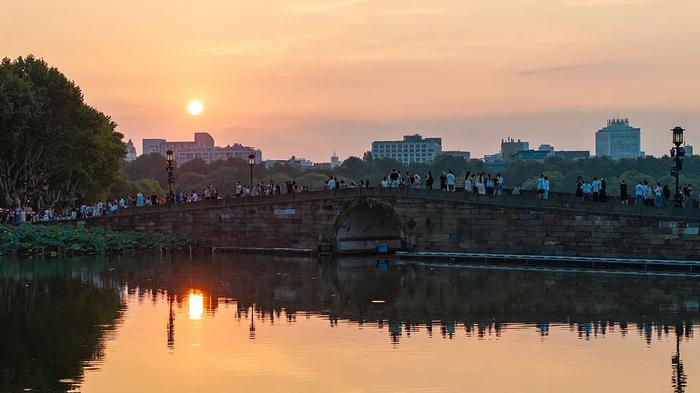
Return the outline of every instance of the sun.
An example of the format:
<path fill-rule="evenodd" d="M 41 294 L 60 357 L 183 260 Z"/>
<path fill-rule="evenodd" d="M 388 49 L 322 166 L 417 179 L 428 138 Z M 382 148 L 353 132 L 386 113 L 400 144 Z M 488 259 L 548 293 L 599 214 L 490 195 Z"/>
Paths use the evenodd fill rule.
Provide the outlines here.
<path fill-rule="evenodd" d="M 190 114 L 194 116 L 198 116 L 202 113 L 204 108 L 202 102 L 199 100 L 195 99 L 190 101 L 187 105 L 187 109 Z"/>

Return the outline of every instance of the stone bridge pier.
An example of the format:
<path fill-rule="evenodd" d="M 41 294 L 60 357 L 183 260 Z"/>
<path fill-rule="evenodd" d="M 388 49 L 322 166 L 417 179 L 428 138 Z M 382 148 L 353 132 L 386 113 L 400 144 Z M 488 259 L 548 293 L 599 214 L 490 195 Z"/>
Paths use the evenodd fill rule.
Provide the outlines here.
<path fill-rule="evenodd" d="M 540 201 L 513 196 L 481 197 L 468 194 L 421 190 L 353 189 L 335 191 L 199 202 L 191 204 L 126 209 L 110 216 L 85 220 L 83 225 L 108 227 L 117 230 L 152 231 L 181 234 L 215 247 L 250 248 L 288 248 L 314 251 L 321 244 L 331 244 L 339 252 L 362 252 L 375 250 L 378 243 L 389 244 L 392 250 L 443 251 L 636 258 L 679 259 L 700 260 L 700 216 L 683 216 L 685 211 L 642 211 L 636 208 L 616 205 L 572 205 L 568 202 Z"/>

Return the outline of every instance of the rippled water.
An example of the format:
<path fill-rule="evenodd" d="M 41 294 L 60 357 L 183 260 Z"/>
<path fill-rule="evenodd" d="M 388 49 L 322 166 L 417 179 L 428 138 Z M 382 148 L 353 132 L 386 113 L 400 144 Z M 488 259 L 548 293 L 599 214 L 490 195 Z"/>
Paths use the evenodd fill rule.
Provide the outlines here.
<path fill-rule="evenodd" d="M 96 258 L 35 261 L 0 261 L 0 391 L 165 392 L 311 392 L 322 391 L 345 392 L 700 392 L 700 344 L 693 336 L 699 327 L 700 277 L 503 270 L 419 266 L 366 259 L 320 260 L 314 259 L 224 255 L 211 257 Z"/>

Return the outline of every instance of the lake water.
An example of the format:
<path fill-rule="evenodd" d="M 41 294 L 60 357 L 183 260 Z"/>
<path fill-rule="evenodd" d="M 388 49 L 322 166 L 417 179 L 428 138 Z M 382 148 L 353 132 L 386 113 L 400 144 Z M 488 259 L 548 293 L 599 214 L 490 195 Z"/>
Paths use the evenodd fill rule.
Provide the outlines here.
<path fill-rule="evenodd" d="M 624 274 L 532 271 L 415 265 L 358 258 L 326 260 L 264 256 L 219 255 L 200 257 L 97 258 L 0 261 L 0 391 L 83 392 L 623 392 L 700 392 L 700 345 L 698 341 L 700 277 Z"/>

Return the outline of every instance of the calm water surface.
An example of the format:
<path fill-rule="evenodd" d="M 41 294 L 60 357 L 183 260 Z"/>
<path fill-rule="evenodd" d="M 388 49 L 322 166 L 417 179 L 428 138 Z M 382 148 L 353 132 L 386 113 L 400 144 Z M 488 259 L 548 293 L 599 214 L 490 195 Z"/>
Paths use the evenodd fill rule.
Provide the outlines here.
<path fill-rule="evenodd" d="M 473 392 L 700 392 L 700 345 L 694 336 L 699 328 L 700 278 L 615 274 L 447 268 L 386 263 L 370 259 L 319 260 L 315 259 L 225 255 L 190 259 L 182 257 L 56 259 L 41 261 L 0 261 L 0 391 L 91 392 Z"/>

